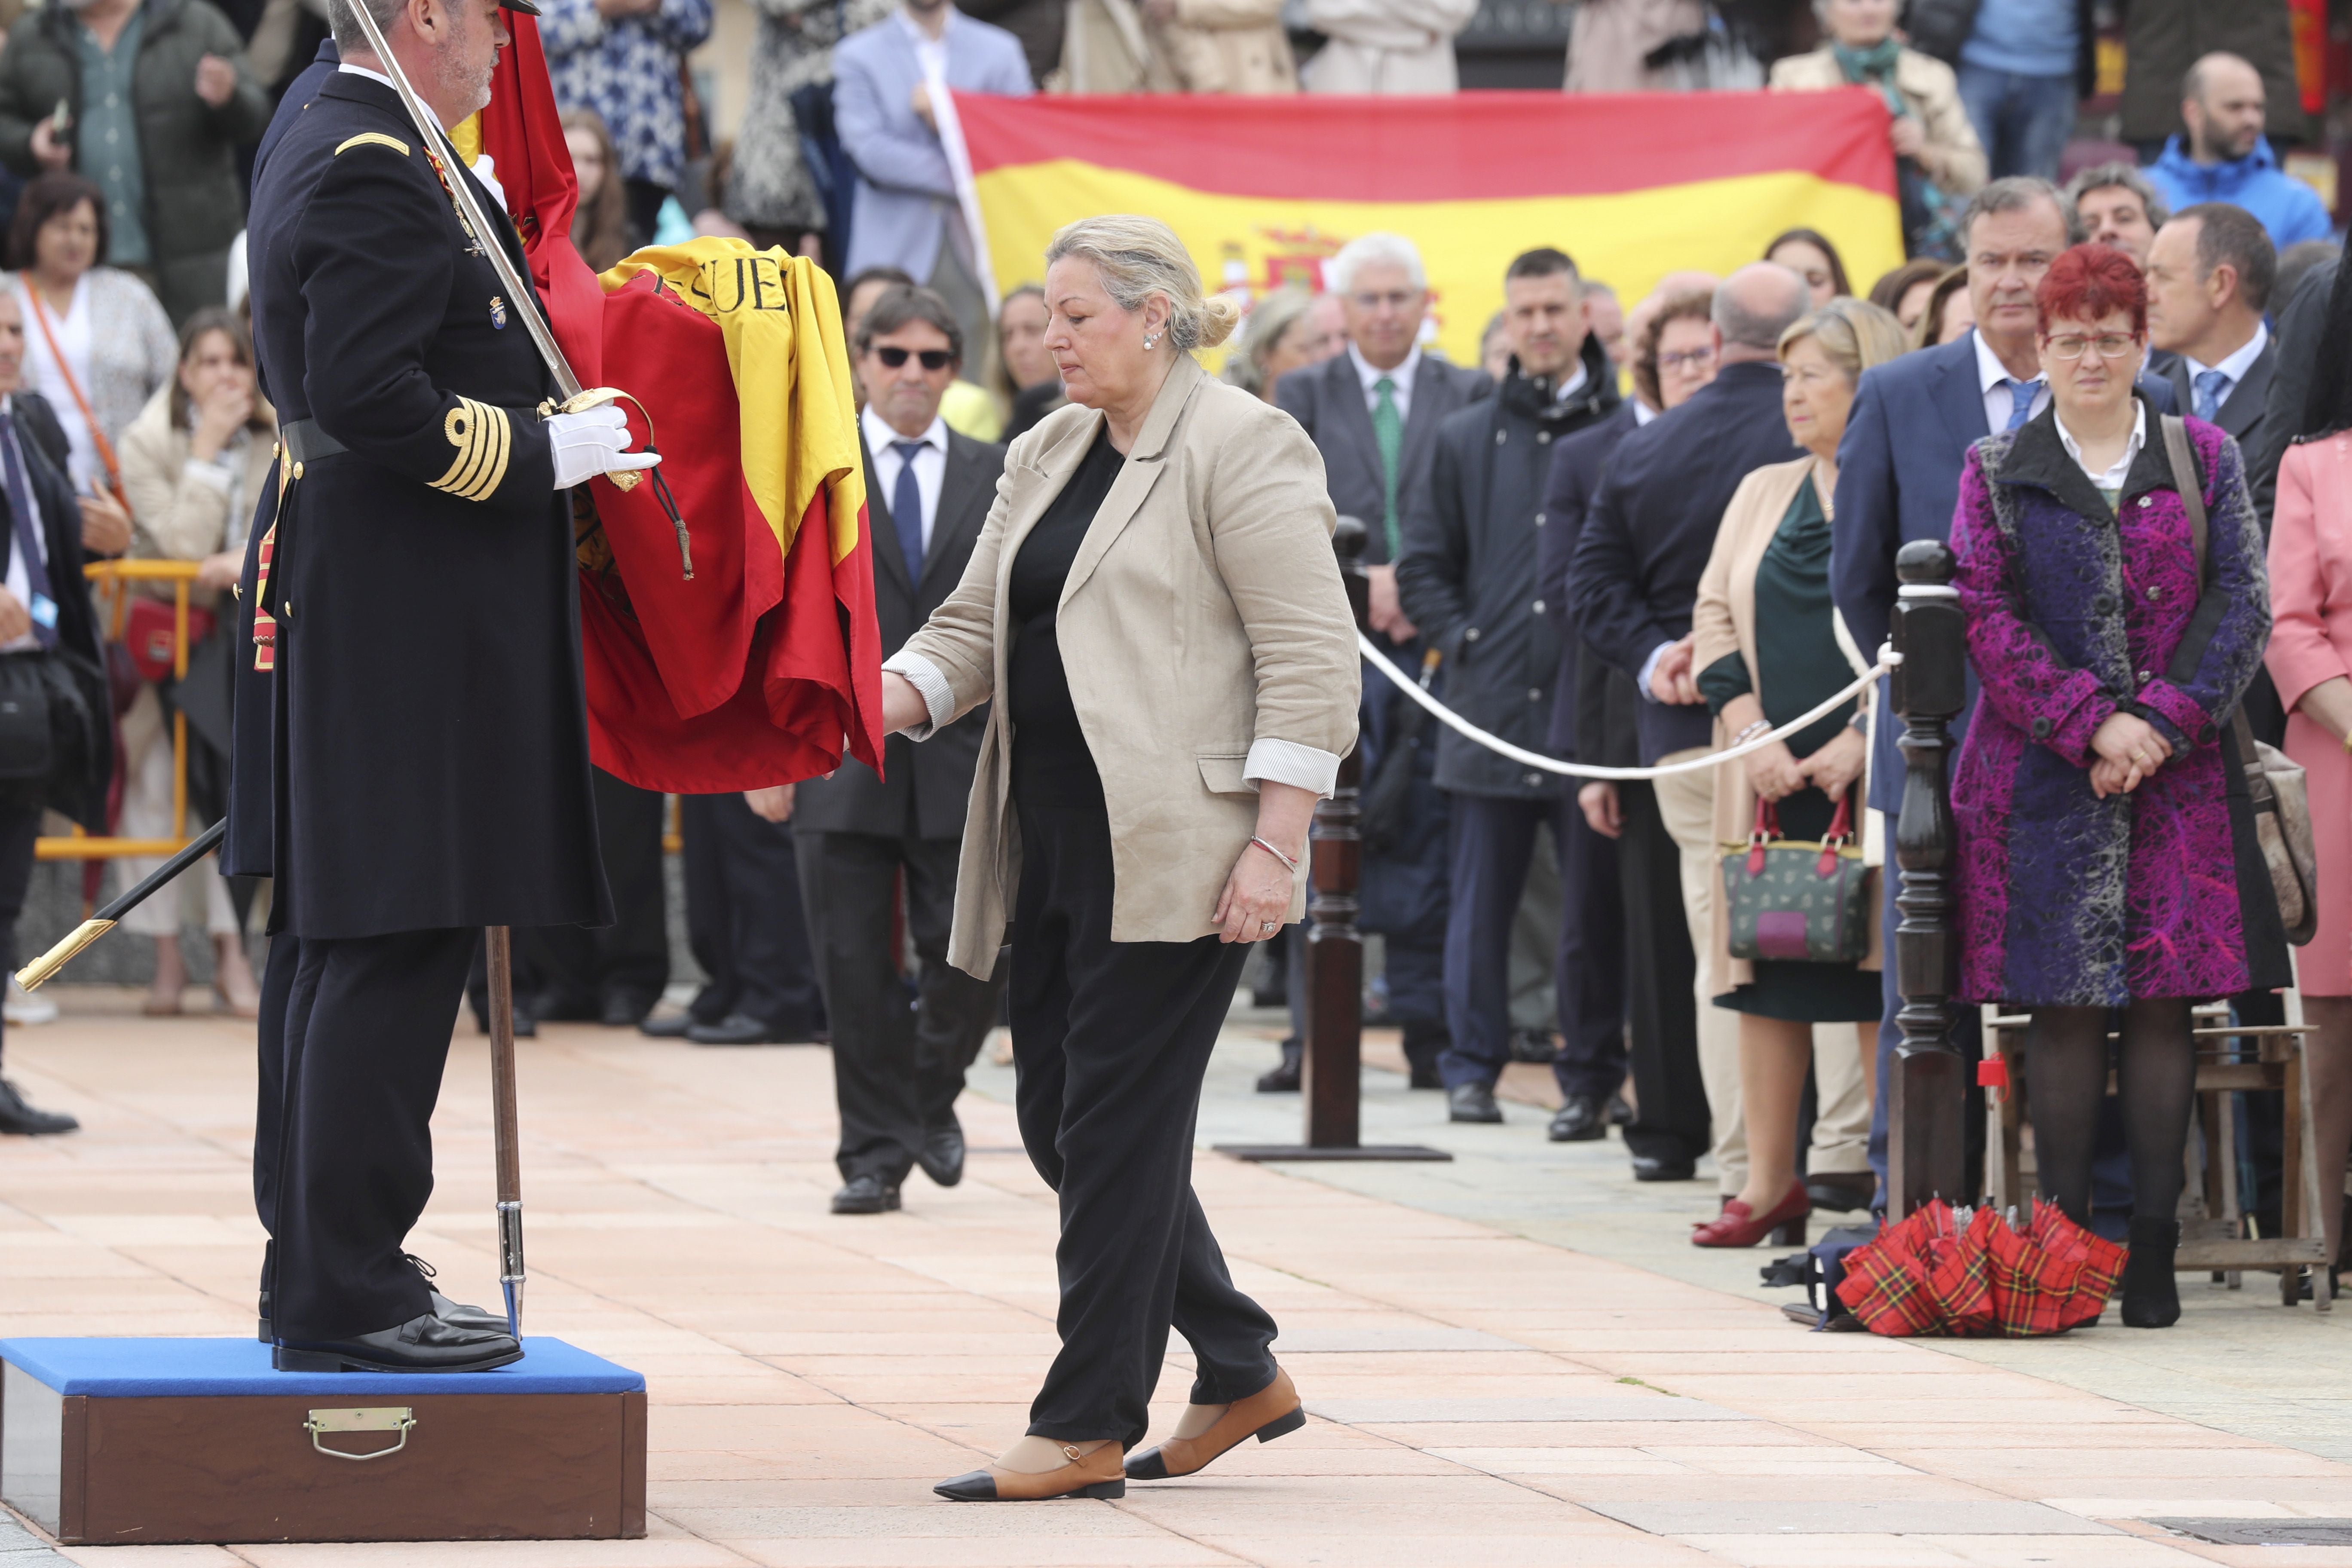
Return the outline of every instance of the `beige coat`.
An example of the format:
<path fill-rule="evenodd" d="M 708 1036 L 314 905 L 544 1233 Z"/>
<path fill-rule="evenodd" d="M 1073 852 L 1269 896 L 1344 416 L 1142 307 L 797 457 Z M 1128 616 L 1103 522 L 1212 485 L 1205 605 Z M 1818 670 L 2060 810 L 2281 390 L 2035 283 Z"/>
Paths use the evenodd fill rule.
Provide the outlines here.
<path fill-rule="evenodd" d="M 135 527 L 132 557 L 195 561 L 242 544 L 267 480 L 275 440 L 268 429 L 250 429 L 240 458 L 224 451 L 224 462 L 235 461 L 233 482 L 224 484 L 219 468 L 206 473 L 190 466 L 192 434 L 171 421 L 169 402 L 172 382 L 165 383 L 122 433 L 118 450 L 123 485 Z M 192 587 L 191 604 L 208 608 L 218 595 Z M 171 584 L 152 584 L 163 597 L 170 597 Z M 232 515 L 233 491 L 238 515 Z"/>
<path fill-rule="evenodd" d="M 1165 92 L 1287 94 L 1298 91 L 1297 71 L 1280 20 L 1281 0 L 1177 0 L 1176 19 L 1165 25 L 1146 20 L 1133 0 L 1069 0 L 1063 65 L 1047 86 L 1054 90 L 1079 93 Z"/>
<path fill-rule="evenodd" d="M 1727 507 L 1701 583 L 1693 618 L 1694 671 L 1703 671 L 1728 654 L 1738 653 L 1746 662 L 1758 696 L 1755 585 L 1759 566 L 1801 484 L 1812 481 L 1817 459 L 1808 457 L 1759 468 L 1746 477 Z M 1734 763 L 1716 769 L 1715 836 L 1726 852 L 1748 840 L 1754 824 L 1757 802 L 1743 763 Z M 1710 992 L 1718 995 L 1753 980 L 1752 963 L 1729 956 L 1727 902 L 1719 876 L 1713 884 Z M 1874 972 L 1884 965 L 1880 908 L 1882 874 L 1871 879 L 1868 952 L 1859 967 Z M 1864 772 L 1849 787 L 1857 805 L 1868 799 L 1867 761 Z M 1857 676 L 1866 669 L 1843 636 L 1840 640 Z M 1714 741 L 1717 750 L 1729 746 L 1731 737 L 1718 719 Z M 1857 831 L 1867 835 L 1867 824 L 1857 823 Z"/>
<path fill-rule="evenodd" d="M 1309 92 L 1341 94 L 1451 94 L 1458 89 L 1458 75 L 1453 40 L 1476 12 L 1475 0 L 1307 0 L 1308 21 L 1329 39 L 1300 72 L 1303 83 Z"/>
<path fill-rule="evenodd" d="M 1213 380 L 1187 356 L 1176 363 L 1084 539 L 1059 601 L 1056 628 L 1074 706 L 1103 783 L 1110 829 L 1115 892 L 1110 940 L 1187 942 L 1215 931 L 1212 914 L 1233 867 L 1256 828 L 1255 785 L 1243 775 L 1254 747 L 1302 748 L 1337 759 L 1355 743 L 1360 675 L 1352 617 L 1329 541 L 1336 524 L 1318 452 L 1292 418 L 1246 393 Z M 926 660 L 950 685 L 956 717 L 997 695 L 1006 683 L 1013 626 L 997 613 L 1023 541 L 1081 463 L 1104 417 L 1096 410 L 1070 405 L 1012 444 L 992 510 L 959 587 L 895 658 Z M 949 962 L 977 976 L 992 970 L 1022 864 L 1011 795 L 1009 703 L 992 703 L 963 836 Z M 1288 919 L 1304 916 L 1307 884 L 1302 862 Z"/>
<path fill-rule="evenodd" d="M 1987 158 L 1959 97 L 1954 70 L 1941 60 L 1906 47 L 1898 56 L 1895 77 L 1895 87 L 1921 121 L 1926 142 L 1917 162 L 1929 179 L 1947 195 L 1966 197 L 1982 186 L 1988 178 Z M 1825 47 L 1807 54 L 1784 58 L 1771 66 L 1769 87 L 1776 90 L 1820 90 L 1848 86 L 1831 47 Z"/>

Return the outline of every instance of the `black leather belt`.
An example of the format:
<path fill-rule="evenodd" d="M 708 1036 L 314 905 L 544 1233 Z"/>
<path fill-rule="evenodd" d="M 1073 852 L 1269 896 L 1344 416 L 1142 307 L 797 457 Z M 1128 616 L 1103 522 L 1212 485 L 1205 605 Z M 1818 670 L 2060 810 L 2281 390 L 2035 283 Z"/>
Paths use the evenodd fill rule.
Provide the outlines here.
<path fill-rule="evenodd" d="M 347 451 L 345 447 L 328 434 L 311 418 L 284 424 L 279 432 L 281 444 L 288 458 L 299 464 L 306 464 Z"/>

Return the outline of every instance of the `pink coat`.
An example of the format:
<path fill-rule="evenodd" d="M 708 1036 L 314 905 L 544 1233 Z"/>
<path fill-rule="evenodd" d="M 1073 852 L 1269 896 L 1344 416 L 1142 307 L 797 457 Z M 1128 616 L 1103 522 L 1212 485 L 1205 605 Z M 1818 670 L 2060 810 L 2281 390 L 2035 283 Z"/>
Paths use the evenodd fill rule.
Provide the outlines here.
<path fill-rule="evenodd" d="M 2294 707 L 2308 692 L 2327 680 L 2352 675 L 2352 431 L 2288 447 L 2281 466 L 2268 560 L 2275 622 L 2264 660 L 2289 716 L 2284 750 L 2305 768 L 2318 863 L 2318 923 L 2314 940 L 2303 952 L 2298 980 L 2306 994 L 2335 996 L 2352 994 L 2352 763 L 2337 738 Z"/>

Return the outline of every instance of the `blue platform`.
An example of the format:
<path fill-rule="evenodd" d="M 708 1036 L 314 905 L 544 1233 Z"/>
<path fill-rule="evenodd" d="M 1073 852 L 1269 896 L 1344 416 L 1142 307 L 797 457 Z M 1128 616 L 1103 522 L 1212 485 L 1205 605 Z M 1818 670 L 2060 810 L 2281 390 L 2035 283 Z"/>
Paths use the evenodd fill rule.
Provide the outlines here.
<path fill-rule="evenodd" d="M 0 1340 L 0 1359 L 65 1396 L 136 1397 L 300 1395 L 344 1398 L 436 1394 L 593 1394 L 641 1392 L 646 1387 L 642 1375 L 553 1337 L 525 1337 L 523 1360 L 490 1371 L 467 1373 L 284 1373 L 272 1369 L 270 1347 L 253 1339 L 132 1338 L 22 1338 Z"/>

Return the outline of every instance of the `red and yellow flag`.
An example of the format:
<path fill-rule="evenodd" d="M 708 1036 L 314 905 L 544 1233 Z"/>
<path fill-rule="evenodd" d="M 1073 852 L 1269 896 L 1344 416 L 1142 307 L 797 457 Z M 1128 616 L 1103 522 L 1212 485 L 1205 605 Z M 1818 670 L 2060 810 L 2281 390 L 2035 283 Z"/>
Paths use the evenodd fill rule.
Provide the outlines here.
<path fill-rule="evenodd" d="M 1348 240 L 1370 231 L 1396 231 L 1416 241 L 1431 275 L 1440 344 L 1456 363 L 1475 363 L 1483 326 L 1502 303 L 1501 273 L 1513 254 L 1547 244 L 1569 251 L 1587 277 L 1610 282 L 1630 304 L 1670 269 L 1695 268 L 1721 272 L 1759 258 L 1769 238 L 1792 226 L 1818 228 L 1837 245 L 1858 288 L 1904 259 L 1885 106 L 1874 92 L 1855 89 L 1811 93 L 1722 92 L 1610 96 L 1507 91 L 1402 98 L 955 97 L 991 258 L 1000 289 L 1043 277 L 1042 251 L 1056 227 L 1081 217 L 1116 212 L 1145 213 L 1166 220 L 1185 241 L 1210 288 L 1245 288 L 1257 294 L 1296 280 L 1319 286 L 1321 263 Z"/>

